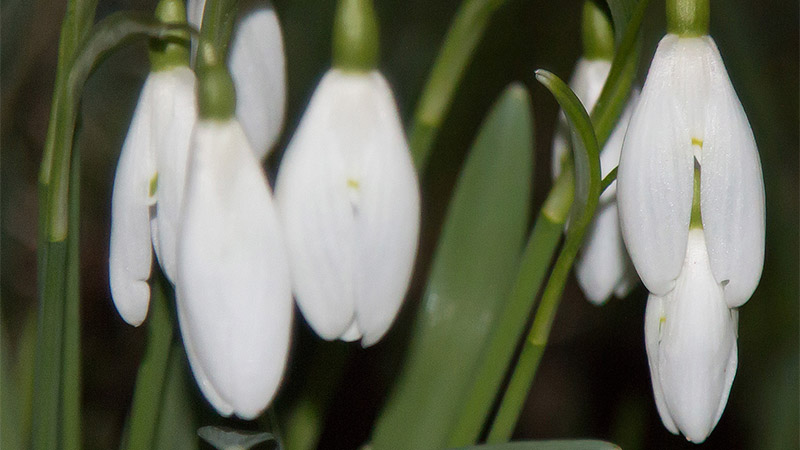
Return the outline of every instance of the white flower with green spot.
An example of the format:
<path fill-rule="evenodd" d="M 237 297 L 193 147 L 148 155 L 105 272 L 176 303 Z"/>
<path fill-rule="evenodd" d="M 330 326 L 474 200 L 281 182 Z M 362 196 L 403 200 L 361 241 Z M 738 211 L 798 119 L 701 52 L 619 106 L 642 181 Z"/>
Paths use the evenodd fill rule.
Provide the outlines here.
<path fill-rule="evenodd" d="M 188 51 L 179 45 L 170 43 L 160 50 L 151 52 L 152 70 L 145 82 L 120 154 L 113 187 L 109 265 L 110 284 L 113 301 L 123 319 L 136 327 L 144 321 L 149 305 L 150 291 L 148 282 L 151 272 L 153 247 L 164 273 L 173 282 L 175 278 L 175 256 L 176 236 L 182 198 L 191 132 L 197 119 L 197 110 L 195 94 L 195 75 L 188 66 Z M 172 18 L 171 22 L 182 23 L 184 11 L 182 3 L 168 0 L 160 3 L 156 13 L 162 20 Z"/>
<path fill-rule="evenodd" d="M 696 3 L 705 7 L 705 23 L 696 16 L 670 16 L 671 20 L 684 20 L 681 34 L 667 34 L 659 44 L 625 138 L 619 168 L 617 192 L 622 233 L 634 265 L 650 294 L 646 310 L 645 335 L 656 403 L 663 422 L 672 433 L 683 433 L 691 442 L 703 442 L 716 425 L 724 409 L 737 367 L 736 343 L 738 308 L 751 297 L 760 279 L 764 258 L 765 202 L 762 173 L 754 136 L 712 37 L 706 36 L 708 4 Z M 680 0 L 668 2 L 673 8 Z"/>

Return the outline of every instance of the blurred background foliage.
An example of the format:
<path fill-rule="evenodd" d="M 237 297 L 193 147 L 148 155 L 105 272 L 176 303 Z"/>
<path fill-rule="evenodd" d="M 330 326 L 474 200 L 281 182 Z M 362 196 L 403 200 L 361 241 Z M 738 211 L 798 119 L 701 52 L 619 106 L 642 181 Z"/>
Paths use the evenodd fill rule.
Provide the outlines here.
<path fill-rule="evenodd" d="M 798 40 L 798 2 L 779 0 L 728 0 L 712 2 L 711 30 L 752 125 L 760 150 L 767 195 L 766 260 L 761 285 L 740 314 L 739 367 L 725 414 L 704 447 L 726 449 L 791 449 L 800 446 L 798 370 L 798 188 Z M 538 208 L 550 185 L 550 143 L 558 105 L 534 80 L 533 70 L 543 67 L 566 79 L 580 53 L 579 32 L 581 1 L 512 0 L 497 13 L 466 73 L 432 154 L 430 167 L 421 177 L 424 196 L 423 229 L 419 262 L 410 294 L 397 324 L 382 343 L 364 351 L 355 345 L 320 343 L 298 317 L 289 371 L 282 395 L 292 395 L 306 376 L 327 376 L 325 371 L 308 374 L 314 355 L 330 352 L 348 355 L 326 419 L 321 448 L 355 448 L 365 442 L 397 370 L 450 194 L 467 149 L 491 103 L 510 81 L 521 81 L 532 91 L 536 133 L 534 206 Z M 519 438 L 591 437 L 611 440 L 627 450 L 689 448 L 694 446 L 668 433 L 660 421 L 653 402 L 643 341 L 643 316 L 647 291 L 641 286 L 628 297 L 598 308 L 589 304 L 571 279 L 555 323 L 552 337 L 515 436 Z M 142 355 L 147 330 L 130 328 L 119 318 L 110 301 L 107 274 L 110 196 L 117 156 L 148 67 L 145 44 L 141 43 L 120 50 L 102 64 L 86 85 L 78 140 L 83 156 L 81 235 L 83 410 L 83 438 L 86 449 L 117 448 L 131 400 L 138 362 Z M 18 394 L 29 392 L 36 307 L 36 175 L 44 141 L 55 71 L 58 33 L 65 6 L 64 0 L 2 0 L 0 65 L 1 73 L 1 160 L 2 315 L 3 379 L 15 381 Z M 381 67 L 393 88 L 407 124 L 432 62 L 459 1 L 452 0 L 376 0 L 381 27 Z M 330 39 L 334 0 L 275 0 L 282 23 L 288 62 L 288 116 L 279 150 L 290 137 L 318 79 L 330 64 Z M 654 1 L 647 14 L 640 82 L 664 28 L 663 2 Z M 99 2 L 98 19 L 123 8 L 152 12 L 155 0 L 104 0 Z M 194 382 L 186 377 L 200 424 L 247 425 L 217 418 L 197 394 Z M 272 180 L 280 157 L 280 149 L 267 163 Z M 3 409 L 8 411 L 13 400 L 3 386 Z"/>

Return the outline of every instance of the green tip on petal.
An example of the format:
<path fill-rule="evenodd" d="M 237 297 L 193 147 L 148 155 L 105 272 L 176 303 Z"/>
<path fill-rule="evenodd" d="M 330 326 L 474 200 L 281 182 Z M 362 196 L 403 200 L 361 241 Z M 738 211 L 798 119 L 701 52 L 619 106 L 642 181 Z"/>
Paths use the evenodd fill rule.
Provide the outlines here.
<path fill-rule="evenodd" d="M 190 37 L 186 31 L 176 31 L 170 33 L 164 38 L 151 40 L 149 53 L 152 71 L 162 71 L 178 66 L 189 66 L 189 41 Z M 161 0 L 156 7 L 155 18 L 163 23 L 181 25 L 186 24 L 186 10 L 183 0 Z"/>
<path fill-rule="evenodd" d="M 200 44 L 198 55 L 200 59 L 198 74 L 198 101 L 199 117 L 206 119 L 227 120 L 235 115 L 236 97 L 233 81 L 224 63 L 219 57 L 212 44 L 206 42 Z"/>
<path fill-rule="evenodd" d="M 583 7 L 582 26 L 583 54 L 586 59 L 593 59 L 612 60 L 614 52 L 614 34 L 611 22 L 606 12 L 601 8 L 593 0 L 586 0 Z"/>
<path fill-rule="evenodd" d="M 339 0 L 334 22 L 333 33 L 333 66 L 343 70 L 364 72 L 372 70 L 377 66 L 379 53 L 379 37 L 378 24 L 373 5 L 372 0 Z"/>
<path fill-rule="evenodd" d="M 681 37 L 697 37 L 707 35 L 709 28 L 710 6 L 710 0 L 666 0 L 667 31 L 671 34 L 675 34 Z"/>

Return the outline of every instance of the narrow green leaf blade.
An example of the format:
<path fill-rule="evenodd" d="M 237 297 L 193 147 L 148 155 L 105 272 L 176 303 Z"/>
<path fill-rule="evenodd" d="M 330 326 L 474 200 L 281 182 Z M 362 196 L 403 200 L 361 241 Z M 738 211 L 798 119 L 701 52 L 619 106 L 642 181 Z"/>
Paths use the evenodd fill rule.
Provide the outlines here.
<path fill-rule="evenodd" d="M 574 197 L 565 246 L 579 230 L 581 239 L 583 231 L 592 220 L 599 196 L 601 183 L 599 152 L 599 147 L 590 118 L 579 99 L 563 81 L 553 74 L 545 70 L 536 70 L 536 78 L 541 83 L 553 94 L 567 117 L 572 135 L 573 159 L 573 166 L 575 177 L 575 184 Z"/>
<path fill-rule="evenodd" d="M 596 440 L 571 440 L 552 440 L 513 442 L 501 444 L 492 444 L 467 447 L 463 447 L 457 450 L 622 450 L 620 447 L 612 443 Z"/>
<path fill-rule="evenodd" d="M 530 98 L 522 85 L 513 85 L 504 92 L 485 120 L 468 157 L 456 188 L 438 245 L 426 291 L 416 321 L 406 362 L 373 434 L 372 449 L 415 448 L 443 448 L 455 423 L 486 341 L 507 298 L 517 267 L 528 224 L 533 166 L 532 154 L 533 136 Z"/>

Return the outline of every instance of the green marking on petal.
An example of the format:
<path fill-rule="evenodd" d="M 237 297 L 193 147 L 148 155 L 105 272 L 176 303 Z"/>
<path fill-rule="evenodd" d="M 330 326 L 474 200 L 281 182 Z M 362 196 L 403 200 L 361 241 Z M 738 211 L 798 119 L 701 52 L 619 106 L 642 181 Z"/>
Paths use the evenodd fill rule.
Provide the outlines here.
<path fill-rule="evenodd" d="M 360 184 L 358 180 L 352 178 L 348 178 L 347 181 L 347 185 L 349 188 L 356 189 L 356 190 L 360 188 Z"/>
<path fill-rule="evenodd" d="M 701 149 L 703 146 L 703 140 L 695 137 L 692 137 L 691 140 L 691 144 L 694 146 L 699 146 Z"/>
<path fill-rule="evenodd" d="M 152 198 L 156 196 L 158 185 L 158 172 L 156 172 L 151 178 L 149 182 L 148 195 L 148 196 Z"/>

